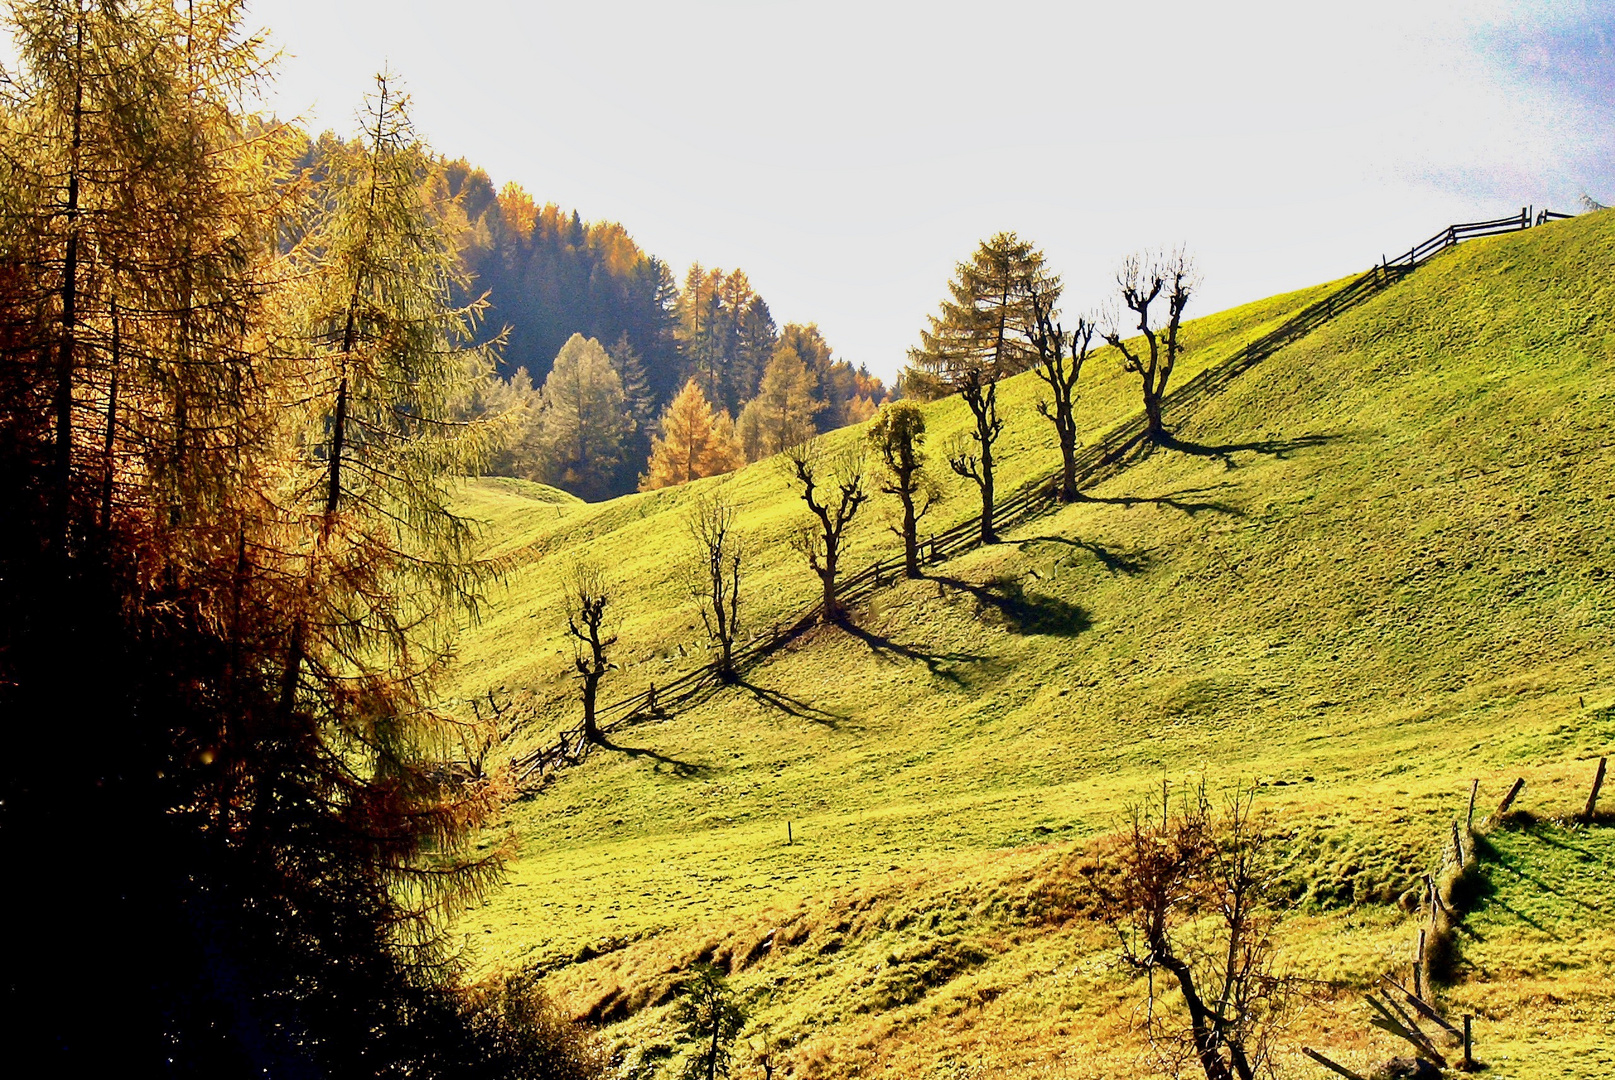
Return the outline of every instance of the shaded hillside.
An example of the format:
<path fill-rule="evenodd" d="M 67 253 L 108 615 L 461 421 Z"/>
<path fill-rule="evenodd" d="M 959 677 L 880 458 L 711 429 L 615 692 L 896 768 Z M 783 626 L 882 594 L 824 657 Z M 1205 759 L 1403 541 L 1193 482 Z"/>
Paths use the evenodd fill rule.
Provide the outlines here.
<path fill-rule="evenodd" d="M 1114 965 L 1114 939 L 1088 917 L 1074 844 L 1110 830 L 1121 807 L 1165 776 L 1255 779 L 1292 834 L 1283 873 L 1299 906 L 1284 931 L 1291 963 L 1329 982 L 1306 1008 L 1307 1040 L 1360 1067 L 1391 1054 L 1350 993 L 1405 955 L 1413 922 L 1400 905 L 1440 856 L 1442 832 L 1477 777 L 1492 800 L 1519 774 L 1543 814 L 1578 807 L 1595 757 L 1615 744 L 1615 442 L 1610 418 L 1615 396 L 1615 217 L 1598 214 L 1448 251 L 1395 287 L 1260 364 L 1175 429 L 1183 449 L 1156 452 L 1069 507 L 876 597 L 847 629 L 817 629 L 697 708 L 621 736 L 626 752 L 597 754 L 512 813 L 523 844 L 508 889 L 462 922 L 487 962 L 540 964 L 574 1011 L 615 1023 L 624 1047 L 676 1049 L 663 1003 L 670 978 L 693 958 L 717 956 L 758 999 L 755 1029 L 781 1041 L 795 1074 L 985 1075 L 999 1069 L 1076 1077 L 1144 1073 L 1131 1018 L 1139 989 Z M 573 720 L 555 571 L 587 551 L 621 587 L 618 692 L 682 669 L 700 639 L 671 570 L 683 507 L 718 483 L 742 504 L 761 551 L 747 594 L 761 624 L 807 605 L 814 583 L 781 542 L 800 511 L 767 461 L 729 478 L 550 515 L 505 509 L 497 542 L 523 565 L 485 623 L 464 639 L 462 687 L 505 686 L 538 733 Z M 1531 925 L 1494 906 L 1450 996 L 1482 1008 L 1481 1049 L 1499 1076 L 1596 1076 L 1615 1025 L 1615 996 L 1601 977 L 1614 934 L 1607 890 L 1584 912 L 1550 889 L 1537 899 L 1578 924 L 1580 940 L 1535 963 Z M 1006 488 L 1054 468 L 1051 428 L 1031 408 L 1038 386 L 1024 375 L 1004 387 Z M 1316 294 L 1295 294 L 1195 323 L 1183 379 Z M 1081 406 L 1089 434 L 1136 410 L 1133 382 L 1100 354 Z M 958 402 L 927 406 L 935 446 L 966 422 Z M 893 544 L 871 515 L 857 541 L 856 566 Z M 969 517 L 970 496 L 957 488 L 938 523 Z M 1539 857 L 1527 844 L 1509 855 L 1526 875 Z M 1551 1042 L 1555 1058 L 1517 1056 Z"/>

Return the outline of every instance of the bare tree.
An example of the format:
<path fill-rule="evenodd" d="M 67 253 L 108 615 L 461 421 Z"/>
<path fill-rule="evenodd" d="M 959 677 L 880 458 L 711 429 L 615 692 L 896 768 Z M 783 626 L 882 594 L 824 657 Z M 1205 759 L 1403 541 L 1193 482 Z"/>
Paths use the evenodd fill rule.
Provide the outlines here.
<path fill-rule="evenodd" d="M 696 551 L 688 568 L 687 591 L 697 604 L 710 639 L 720 650 L 719 674 L 726 682 L 734 678 L 734 647 L 740 628 L 740 591 L 745 545 L 735 526 L 736 509 L 717 494 L 701 497 L 687 515 L 687 528 L 696 545 Z"/>
<path fill-rule="evenodd" d="M 956 389 L 971 411 L 975 422 L 966 439 L 952 443 L 949 449 L 949 464 L 955 473 L 975 481 L 981 496 L 980 537 L 982 544 L 996 543 L 997 539 L 994 523 L 994 468 L 993 447 L 1003 428 L 996 407 L 996 393 L 999 377 L 996 367 L 975 367 L 962 372 L 956 381 Z"/>
<path fill-rule="evenodd" d="M 591 743 L 603 743 L 603 736 L 595 721 L 598 686 L 605 673 L 613 667 L 607 657 L 607 650 L 617 642 L 617 636 L 605 634 L 605 614 L 611 598 L 600 567 L 586 563 L 578 563 L 572 567 L 567 579 L 568 629 L 574 640 L 574 662 L 582 684 L 583 722 L 584 735 Z"/>
<path fill-rule="evenodd" d="M 1197 1060 L 1208 1080 L 1249 1080 L 1274 1073 L 1271 1040 L 1281 1021 L 1289 981 L 1276 973 L 1272 932 L 1277 918 L 1269 901 L 1269 876 L 1265 869 L 1264 836 L 1253 817 L 1254 788 L 1235 787 L 1216 809 L 1203 782 L 1186 792 L 1174 811 L 1163 781 L 1159 809 L 1132 806 L 1123 832 L 1116 885 L 1104 898 L 1105 915 L 1120 935 L 1123 961 L 1148 978 L 1147 1032 L 1163 1068 L 1176 1076 L 1188 1060 Z M 1168 1013 L 1155 977 L 1162 971 L 1171 977 L 1180 992 L 1186 1018 Z"/>
<path fill-rule="evenodd" d="M 901 526 L 893 529 L 903 540 L 906 575 L 910 578 L 921 577 L 917 531 L 918 522 L 939 498 L 939 490 L 926 468 L 926 456 L 923 449 L 926 430 L 924 412 L 913 402 L 899 400 L 883 405 L 868 431 L 868 442 L 876 451 L 884 465 L 880 486 L 881 492 L 898 496 L 902 509 Z"/>
<path fill-rule="evenodd" d="M 1034 313 L 1034 328 L 1028 336 L 1038 356 L 1032 370 L 1051 390 L 1051 398 L 1040 398 L 1037 403 L 1038 412 L 1055 426 L 1062 458 L 1061 502 L 1074 502 L 1079 496 L 1076 479 L 1077 426 L 1074 417 L 1076 389 L 1082 367 L 1089 354 L 1096 328 L 1093 322 L 1081 317 L 1069 335 L 1055 318 L 1053 298 L 1035 289 L 1031 296 Z"/>
<path fill-rule="evenodd" d="M 841 612 L 838 596 L 837 573 L 845 531 L 869 496 L 864 459 L 861 446 L 834 455 L 826 453 L 815 440 L 790 448 L 784 455 L 785 468 L 801 489 L 800 494 L 815 520 L 804 524 L 794 538 L 795 545 L 821 580 L 823 617 L 828 621 L 839 619 Z"/>
<path fill-rule="evenodd" d="M 1168 254 L 1129 256 L 1116 276 L 1122 303 L 1137 319 L 1137 328 L 1144 337 L 1145 348 L 1137 353 L 1123 338 L 1119 311 L 1110 320 L 1103 339 L 1122 353 L 1124 370 L 1141 375 L 1149 438 L 1159 445 L 1166 437 L 1162 419 L 1162 403 L 1171 374 L 1183 348 L 1179 336 L 1183 311 L 1198 283 L 1194 265 L 1182 248 Z M 1164 327 L 1151 321 L 1150 307 L 1165 292 L 1168 318 Z"/>

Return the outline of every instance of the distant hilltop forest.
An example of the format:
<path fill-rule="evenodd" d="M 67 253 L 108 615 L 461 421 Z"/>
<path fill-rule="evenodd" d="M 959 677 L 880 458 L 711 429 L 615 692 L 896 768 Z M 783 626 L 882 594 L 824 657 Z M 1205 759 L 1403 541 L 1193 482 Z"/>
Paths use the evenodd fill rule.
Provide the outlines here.
<path fill-rule="evenodd" d="M 486 298 L 481 327 L 488 336 L 504 333 L 495 380 L 467 406 L 474 414 L 511 414 L 519 433 L 490 466 L 493 473 L 541 481 L 593 500 L 722 472 L 773 453 L 807 436 L 867 419 L 891 391 L 865 367 L 837 358 L 815 323 L 777 325 L 766 300 L 753 289 L 744 271 L 690 266 L 680 284 L 671 266 L 640 248 L 620 223 L 584 220 L 578 211 L 540 203 L 515 182 L 497 188 L 487 173 L 463 159 L 437 162 L 466 268 L 473 277 L 460 302 Z M 682 468 L 651 462 L 654 443 L 676 439 Z M 305 164 L 315 164 L 341 141 L 329 133 L 310 143 Z M 694 456 L 687 452 L 691 437 L 704 444 Z"/>

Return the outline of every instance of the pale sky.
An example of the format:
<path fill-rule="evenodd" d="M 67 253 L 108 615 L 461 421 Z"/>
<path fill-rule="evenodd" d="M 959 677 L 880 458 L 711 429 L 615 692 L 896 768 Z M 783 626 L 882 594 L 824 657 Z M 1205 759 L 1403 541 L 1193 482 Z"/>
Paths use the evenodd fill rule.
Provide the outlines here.
<path fill-rule="evenodd" d="M 592 219 L 620 220 L 643 248 L 682 272 L 691 263 L 744 269 L 779 321 L 817 321 L 839 355 L 891 377 L 941 297 L 953 267 L 990 233 L 1011 229 L 1038 244 L 1065 279 L 1067 312 L 1103 304 L 1119 260 L 1139 247 L 1187 244 L 1204 274 L 1198 314 L 1353 272 L 1456 221 L 1505 215 L 1528 203 L 1572 212 L 1582 192 L 1615 203 L 1615 3 L 1383 0 L 1353 2 L 1129 3 L 662 2 L 512 3 L 477 0 L 256 0 L 248 14 L 285 50 L 275 107 L 346 133 L 377 68 L 391 66 L 413 97 L 416 126 L 434 147 Z"/>

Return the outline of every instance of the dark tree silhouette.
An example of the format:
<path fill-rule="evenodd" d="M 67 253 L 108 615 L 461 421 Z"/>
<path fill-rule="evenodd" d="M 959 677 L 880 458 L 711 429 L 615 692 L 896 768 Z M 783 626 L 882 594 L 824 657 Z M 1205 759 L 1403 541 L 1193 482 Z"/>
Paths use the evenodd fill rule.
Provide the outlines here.
<path fill-rule="evenodd" d="M 966 438 L 954 441 L 949 448 L 949 463 L 954 472 L 975 482 L 981 497 L 980 538 L 983 544 L 997 543 L 994 521 L 995 505 L 993 447 L 1002 430 L 1002 422 L 996 409 L 996 391 L 999 377 L 995 369 L 977 366 L 962 373 L 957 382 L 957 390 L 971 411 L 974 425 Z"/>
<path fill-rule="evenodd" d="M 1183 312 L 1197 284 L 1194 265 L 1182 249 L 1167 254 L 1130 256 L 1116 276 L 1122 303 L 1137 319 L 1136 325 L 1145 340 L 1145 349 L 1136 352 L 1122 337 L 1121 314 L 1115 313 L 1103 339 L 1122 353 L 1124 369 L 1141 376 L 1149 439 L 1158 444 L 1166 437 L 1162 419 L 1162 403 L 1169 379 L 1183 348 L 1179 336 Z M 1167 319 L 1164 327 L 1150 320 L 1150 307 L 1165 292 Z"/>
<path fill-rule="evenodd" d="M 838 595 L 838 567 L 845 531 L 869 496 L 863 454 L 856 449 L 836 454 L 826 454 L 815 440 L 789 449 L 782 458 L 788 473 L 801 487 L 800 496 L 807 505 L 815 520 L 802 526 L 792 540 L 821 581 L 823 618 L 827 621 L 837 621 L 842 613 Z"/>
<path fill-rule="evenodd" d="M 912 579 L 921 577 L 917 531 L 918 522 L 938 499 L 938 489 L 926 470 L 926 459 L 923 448 L 926 431 L 923 411 L 913 402 L 901 400 L 883 405 L 867 432 L 868 442 L 878 453 L 885 467 L 879 490 L 898 497 L 902 508 L 901 526 L 894 529 L 903 541 L 906 575 Z"/>
<path fill-rule="evenodd" d="M 1051 397 L 1038 399 L 1037 410 L 1055 426 L 1062 459 L 1062 475 L 1059 495 L 1062 502 L 1074 502 L 1079 496 L 1076 480 L 1077 429 L 1074 415 L 1077 384 L 1082 367 L 1088 356 L 1096 327 L 1091 321 L 1079 317 L 1075 329 L 1067 334 L 1054 315 L 1052 298 L 1035 291 L 1032 297 L 1035 321 L 1030 340 L 1038 356 L 1032 370 L 1050 389 Z"/>
<path fill-rule="evenodd" d="M 734 648 L 740 629 L 740 589 L 746 547 L 735 526 L 736 509 L 718 494 L 699 499 L 687 517 L 687 527 L 697 547 L 692 562 L 688 569 L 687 590 L 697 605 L 710 639 L 720 649 L 719 674 L 726 681 L 734 679 Z"/>
<path fill-rule="evenodd" d="M 605 629 L 606 610 L 612 600 L 601 569 L 588 563 L 578 563 L 569 571 L 567 584 L 568 630 L 574 641 L 574 663 L 582 685 L 583 729 L 585 738 L 598 745 L 604 741 L 596 720 L 596 709 L 599 684 L 606 672 L 614 666 L 608 661 L 607 650 L 617 642 L 616 635 L 608 635 Z"/>

